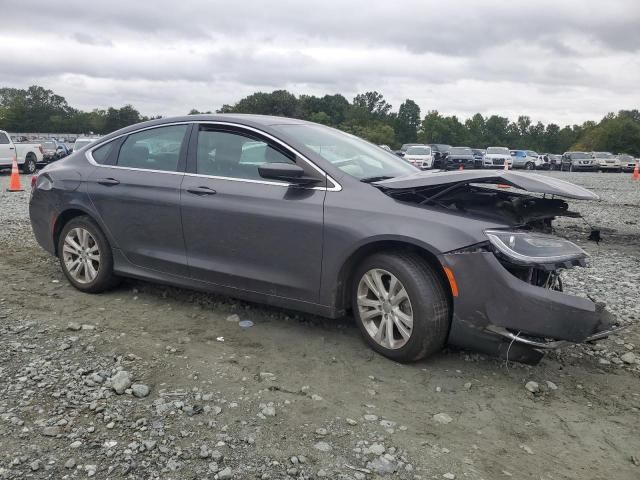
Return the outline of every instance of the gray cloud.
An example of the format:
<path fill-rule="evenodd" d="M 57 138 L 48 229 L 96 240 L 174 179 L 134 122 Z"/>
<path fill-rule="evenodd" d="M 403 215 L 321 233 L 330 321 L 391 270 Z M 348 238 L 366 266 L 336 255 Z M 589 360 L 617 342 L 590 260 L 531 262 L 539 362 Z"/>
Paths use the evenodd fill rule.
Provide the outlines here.
<path fill-rule="evenodd" d="M 433 0 L 380 1 L 376 0 L 290 2 L 285 0 L 231 2 L 207 1 L 174 2 L 158 0 L 152 3 L 115 0 L 91 4 L 78 0 L 66 0 L 63 4 L 41 0 L 4 0 L 0 40 L 5 47 L 0 83 L 23 87 L 29 82 L 54 87 L 72 103 L 83 108 L 110 104 L 116 99 L 133 103 L 146 113 L 182 113 L 192 107 L 212 109 L 258 89 L 287 88 L 297 93 L 342 93 L 348 96 L 367 89 L 381 90 L 396 106 L 406 97 L 414 98 L 424 107 L 464 116 L 475 111 L 539 113 L 543 119 L 564 118 L 583 119 L 597 117 L 609 110 L 638 107 L 636 80 L 640 74 L 640 3 L 636 0 L 585 0 L 506 2 L 500 0 L 444 2 Z M 57 17 L 60 29 L 42 29 Z"/>

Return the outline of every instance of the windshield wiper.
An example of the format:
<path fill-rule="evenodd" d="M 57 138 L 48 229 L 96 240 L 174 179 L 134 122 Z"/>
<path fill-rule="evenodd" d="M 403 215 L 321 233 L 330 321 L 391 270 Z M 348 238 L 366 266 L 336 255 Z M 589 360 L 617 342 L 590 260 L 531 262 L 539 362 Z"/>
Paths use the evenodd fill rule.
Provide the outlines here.
<path fill-rule="evenodd" d="M 395 178 L 392 176 L 370 176 L 372 177 L 367 177 L 360 179 L 361 182 L 366 183 L 371 183 L 375 182 Z"/>

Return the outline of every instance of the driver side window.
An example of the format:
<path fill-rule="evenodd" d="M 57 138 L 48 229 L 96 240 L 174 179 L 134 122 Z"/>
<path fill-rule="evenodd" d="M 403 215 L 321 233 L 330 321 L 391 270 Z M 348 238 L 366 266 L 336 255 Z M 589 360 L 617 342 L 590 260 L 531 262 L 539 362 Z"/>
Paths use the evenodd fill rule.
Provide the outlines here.
<path fill-rule="evenodd" d="M 262 179 L 257 168 L 264 163 L 288 163 L 295 164 L 293 156 L 278 149 L 261 140 L 236 132 L 212 129 L 202 125 L 198 134 L 196 157 L 196 173 L 204 175 L 253 180 L 258 180 Z"/>

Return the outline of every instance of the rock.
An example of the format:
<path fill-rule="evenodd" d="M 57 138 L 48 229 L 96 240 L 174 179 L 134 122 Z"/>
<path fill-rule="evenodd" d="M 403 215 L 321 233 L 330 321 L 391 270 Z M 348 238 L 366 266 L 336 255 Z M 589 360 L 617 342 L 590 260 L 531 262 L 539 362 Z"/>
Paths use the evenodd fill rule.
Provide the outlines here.
<path fill-rule="evenodd" d="M 233 475 L 230 467 L 226 467 L 217 474 L 219 480 L 227 480 L 231 479 Z"/>
<path fill-rule="evenodd" d="M 624 363 L 629 364 L 635 364 L 636 362 L 636 356 L 633 352 L 628 352 L 620 356 L 620 358 Z"/>
<path fill-rule="evenodd" d="M 81 330 L 82 326 L 79 323 L 75 322 L 71 322 L 67 325 L 67 329 L 73 331 L 77 331 Z"/>
<path fill-rule="evenodd" d="M 75 449 L 80 448 L 78 447 L 82 446 L 82 442 L 80 440 L 76 440 L 70 444 L 70 448 Z"/>
<path fill-rule="evenodd" d="M 317 428 L 315 432 L 317 435 L 324 436 L 328 434 L 328 431 L 324 428 Z"/>
<path fill-rule="evenodd" d="M 327 442 L 321 441 L 316 443 L 313 447 L 318 450 L 324 452 L 328 452 L 332 450 L 332 447 Z"/>
<path fill-rule="evenodd" d="M 534 394 L 539 392 L 540 391 L 540 387 L 538 383 L 533 381 L 530 381 L 526 383 L 525 387 L 529 392 L 534 393 Z"/>
<path fill-rule="evenodd" d="M 467 390 L 470 390 L 472 387 L 472 383 L 470 382 L 468 382 L 464 384 L 464 388 Z"/>
<path fill-rule="evenodd" d="M 377 415 L 369 414 L 365 414 L 363 418 L 367 421 L 376 421 L 378 420 L 378 416 Z"/>
<path fill-rule="evenodd" d="M 150 451 L 154 449 L 156 445 L 156 441 L 154 440 L 144 440 L 142 443 L 144 447 L 147 451 Z"/>
<path fill-rule="evenodd" d="M 40 460 L 36 460 L 32 462 L 29 465 L 32 471 L 38 471 L 41 467 L 41 462 Z"/>
<path fill-rule="evenodd" d="M 380 475 L 392 474 L 398 470 L 397 465 L 391 461 L 385 456 L 380 456 L 366 464 L 367 469 L 371 470 Z"/>
<path fill-rule="evenodd" d="M 62 432 L 61 428 L 57 426 L 51 426 L 49 427 L 45 427 L 43 430 L 43 435 L 53 437 L 61 434 Z"/>
<path fill-rule="evenodd" d="M 324 478 L 328 476 L 328 473 L 323 469 L 319 469 L 317 473 L 317 477 L 322 478 Z"/>
<path fill-rule="evenodd" d="M 350 418 L 346 418 L 346 423 L 352 426 L 354 426 L 358 424 L 357 421 L 354 420 Z"/>
<path fill-rule="evenodd" d="M 117 372 L 114 376 L 110 378 L 111 385 L 114 391 L 118 394 L 123 394 L 126 389 L 130 387 L 132 383 L 130 375 L 127 371 L 122 370 L 122 371 Z"/>
<path fill-rule="evenodd" d="M 433 416 L 433 420 L 437 423 L 442 424 L 447 424 L 451 422 L 453 420 L 448 414 L 444 413 L 438 413 Z"/>
<path fill-rule="evenodd" d="M 150 388 L 147 385 L 143 384 L 133 384 L 132 386 L 131 384 L 131 389 L 134 396 L 138 398 L 142 398 L 148 396 L 150 392 Z"/>
<path fill-rule="evenodd" d="M 521 444 L 520 447 L 522 449 L 527 453 L 531 455 L 534 455 L 534 451 L 528 446 L 524 444 Z"/>
<path fill-rule="evenodd" d="M 265 416 L 268 417 L 272 417 L 276 415 L 276 412 L 275 407 L 271 406 L 266 406 L 262 409 L 261 413 Z"/>
<path fill-rule="evenodd" d="M 226 321 L 238 323 L 240 321 L 240 317 L 236 314 L 232 314 L 232 315 L 227 316 Z"/>
<path fill-rule="evenodd" d="M 218 462 L 222 461 L 224 457 L 222 453 L 220 451 L 216 450 L 210 452 L 210 457 L 213 461 Z"/>
<path fill-rule="evenodd" d="M 71 458 L 67 460 L 67 461 L 64 465 L 65 468 L 70 469 L 74 468 L 76 466 L 76 462 L 74 458 Z"/>
<path fill-rule="evenodd" d="M 547 387 L 551 390 L 556 390 L 558 389 L 557 385 L 553 382 L 549 381 L 546 381 L 546 383 Z"/>
<path fill-rule="evenodd" d="M 374 443 L 367 449 L 369 453 L 379 456 L 385 453 L 386 450 L 383 444 Z"/>
<path fill-rule="evenodd" d="M 456 477 L 455 474 L 451 473 L 445 473 L 444 475 L 443 473 L 443 478 L 444 478 L 448 480 L 455 480 Z"/>
<path fill-rule="evenodd" d="M 323 399 L 323 397 L 319 395 L 315 394 L 314 393 L 311 397 L 312 400 L 317 401 L 322 401 Z"/>

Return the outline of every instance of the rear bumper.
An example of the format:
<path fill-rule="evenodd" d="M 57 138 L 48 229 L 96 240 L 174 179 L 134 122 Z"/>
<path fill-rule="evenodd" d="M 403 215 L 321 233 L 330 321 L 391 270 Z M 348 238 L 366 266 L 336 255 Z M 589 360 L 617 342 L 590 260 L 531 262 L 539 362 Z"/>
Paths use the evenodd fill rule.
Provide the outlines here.
<path fill-rule="evenodd" d="M 525 350 L 551 348 L 567 342 L 580 343 L 595 340 L 608 334 L 615 326 L 613 316 L 605 309 L 603 304 L 597 304 L 588 299 L 569 295 L 529 284 L 514 276 L 505 269 L 491 252 L 477 252 L 444 255 L 444 261 L 454 274 L 460 294 L 453 301 L 453 317 L 449 343 L 493 354 L 503 354 L 516 343 Z"/>

